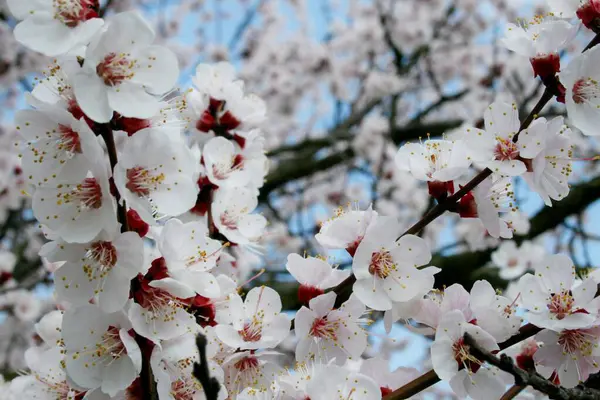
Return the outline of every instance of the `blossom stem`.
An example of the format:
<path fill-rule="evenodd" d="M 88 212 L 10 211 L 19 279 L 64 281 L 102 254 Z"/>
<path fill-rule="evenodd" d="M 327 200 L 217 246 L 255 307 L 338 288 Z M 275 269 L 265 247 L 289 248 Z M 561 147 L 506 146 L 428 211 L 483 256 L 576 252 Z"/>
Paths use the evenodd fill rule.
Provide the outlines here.
<path fill-rule="evenodd" d="M 200 357 L 199 362 L 195 362 L 193 368 L 193 375 L 201 384 L 203 388 L 205 397 L 208 400 L 217 400 L 220 389 L 220 385 L 217 379 L 210 376 L 210 375 L 206 352 L 207 342 L 206 336 L 202 334 L 198 334 L 196 338 L 196 345 L 198 349 Z"/>
<path fill-rule="evenodd" d="M 584 49 L 582 52 L 586 52 L 587 51 L 595 46 L 600 43 L 600 33 L 598 34 L 595 35 L 595 36 L 588 44 Z"/>
<path fill-rule="evenodd" d="M 98 14 L 100 18 L 104 17 L 106 13 L 111 7 L 113 0 L 107 0 L 104 6 L 100 8 Z"/>
<path fill-rule="evenodd" d="M 141 385 L 145 399 L 154 400 L 158 399 L 156 387 L 150 364 L 150 354 L 144 338 L 136 334 L 136 341 L 142 350 L 142 368 L 140 374 Z M 106 145 L 112 174 L 114 175 L 114 169 L 118 161 L 116 148 L 113 131 L 109 124 L 103 124 L 98 126 L 96 133 L 101 135 Z M 129 231 L 127 216 L 127 211 L 125 202 L 120 202 L 120 196 L 116 189 L 114 194 L 117 202 L 117 219 L 121 226 L 121 231 L 125 232 Z M 135 279 L 131 282 L 136 282 Z"/>
<path fill-rule="evenodd" d="M 500 399 L 501 400 L 511 400 L 520 394 L 526 387 L 527 386 L 514 384 Z"/>
<path fill-rule="evenodd" d="M 113 131 L 109 124 L 102 124 L 97 129 L 102 137 L 106 145 L 111 169 L 111 173 L 114 173 L 114 168 L 118 161 L 116 148 Z M 129 231 L 127 216 L 126 206 L 124 202 L 120 202 L 120 197 L 117 191 L 115 195 L 117 202 L 117 218 L 121 226 L 121 231 L 125 232 Z"/>

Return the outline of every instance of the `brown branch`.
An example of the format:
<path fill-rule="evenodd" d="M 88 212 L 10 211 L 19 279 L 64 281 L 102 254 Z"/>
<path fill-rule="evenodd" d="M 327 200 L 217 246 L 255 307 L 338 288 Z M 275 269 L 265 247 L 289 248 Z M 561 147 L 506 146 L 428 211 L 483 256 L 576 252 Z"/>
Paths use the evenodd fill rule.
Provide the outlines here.
<path fill-rule="evenodd" d="M 527 387 L 523 385 L 518 385 L 514 384 L 500 399 L 501 400 L 511 400 L 515 398 L 517 396 Z"/>
<path fill-rule="evenodd" d="M 430 370 L 416 379 L 397 389 L 392 393 L 384 397 L 384 400 L 392 400 L 407 399 L 427 389 L 440 381 L 440 379 L 437 375 L 434 370 Z M 498 344 L 501 351 L 513 345 L 531 337 L 540 332 L 542 329 L 530 324 L 528 324 L 521 327 L 518 333 L 506 341 Z"/>
<path fill-rule="evenodd" d="M 118 161 L 116 147 L 112 129 L 109 124 L 96 124 L 97 128 L 95 129 L 101 132 L 95 132 L 101 135 L 106 145 L 111 169 L 111 173 L 114 173 L 114 169 Z M 117 218 L 121 226 L 121 231 L 126 233 L 129 229 L 127 219 L 126 203 L 120 201 L 120 195 L 116 190 L 115 195 L 117 202 Z"/>
<path fill-rule="evenodd" d="M 410 234 L 418 234 L 429 224 L 447 211 L 453 209 L 459 200 L 494 173 L 488 168 L 486 168 L 467 183 L 461 189 L 438 204 L 428 212 L 416 223 L 403 233 L 400 237 Z M 521 125 L 519 132 L 527 128 L 534 118 L 541 110 L 552 98 L 550 90 L 546 90 L 543 95 L 529 115 Z M 343 293 L 348 293 L 348 287 L 353 285 L 357 281 L 352 274 L 336 287 L 332 290 L 338 295 L 336 299 L 336 306 L 338 306 L 348 298 L 344 296 L 339 295 Z"/>
<path fill-rule="evenodd" d="M 478 359 L 486 362 L 512 375 L 515 379 L 515 385 L 521 385 L 530 386 L 539 391 L 548 395 L 551 399 L 564 400 L 595 400 L 600 398 L 600 391 L 589 388 L 581 388 L 577 387 L 568 389 L 551 382 L 534 371 L 530 372 L 524 370 L 514 365 L 512 358 L 506 354 L 502 354 L 498 357 L 481 348 L 478 344 L 469 334 L 465 334 L 464 338 L 464 342 L 469 348 L 469 352 Z"/>
<path fill-rule="evenodd" d="M 202 334 L 198 334 L 196 338 L 196 345 L 199 352 L 199 362 L 195 362 L 193 365 L 193 375 L 201 384 L 203 388 L 205 400 L 217 400 L 220 389 L 220 383 L 215 377 L 211 377 L 210 374 L 206 351 L 207 344 L 207 340 L 206 336 Z"/>
<path fill-rule="evenodd" d="M 140 374 L 141 387 L 144 393 L 144 398 L 150 400 L 156 400 L 158 397 L 156 386 L 150 362 L 150 352 L 145 338 L 136 333 L 135 339 L 142 351 L 142 366 Z M 118 162 L 117 154 L 113 131 L 110 124 L 96 124 L 95 128 L 95 132 L 102 137 L 106 145 L 112 174 L 111 179 L 114 177 L 114 169 Z M 127 212 L 125 203 L 120 201 L 120 195 L 116 189 L 114 195 L 117 202 L 117 219 L 121 224 L 121 231 L 125 232 L 129 231 L 127 219 Z M 131 281 L 135 282 L 136 278 Z"/>
<path fill-rule="evenodd" d="M 104 6 L 99 9 L 98 12 L 98 16 L 101 18 L 103 18 L 111 6 L 113 2 L 113 0 L 107 0 Z"/>

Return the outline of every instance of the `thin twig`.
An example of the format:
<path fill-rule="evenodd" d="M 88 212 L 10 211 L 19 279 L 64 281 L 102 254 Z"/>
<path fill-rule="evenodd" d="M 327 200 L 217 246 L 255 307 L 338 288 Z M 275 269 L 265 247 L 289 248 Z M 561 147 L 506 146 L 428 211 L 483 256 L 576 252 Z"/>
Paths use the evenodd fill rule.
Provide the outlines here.
<path fill-rule="evenodd" d="M 201 384 L 204 390 L 206 400 L 217 400 L 220 387 L 219 381 L 215 377 L 211 377 L 209 371 L 207 357 L 206 353 L 207 341 L 206 337 L 202 334 L 198 334 L 196 338 L 196 345 L 198 349 L 200 357 L 200 361 L 195 363 L 193 367 L 193 375 Z"/>
<path fill-rule="evenodd" d="M 511 400 L 515 398 L 517 396 L 527 387 L 523 385 L 518 385 L 514 384 L 500 399 L 501 400 Z"/>
<path fill-rule="evenodd" d="M 98 12 L 98 16 L 101 18 L 104 17 L 109 8 L 111 7 L 113 0 L 107 0 L 105 4 L 102 8 L 100 8 Z"/>
<path fill-rule="evenodd" d="M 535 372 L 528 372 L 514 365 L 512 358 L 506 354 L 502 354 L 498 357 L 482 349 L 474 339 L 469 334 L 465 334 L 464 339 L 465 345 L 469 346 L 469 352 L 478 359 L 486 362 L 512 375 L 515 379 L 515 384 L 520 385 L 531 386 L 535 389 L 548 395 L 551 399 L 564 400 L 596 400 L 600 398 L 600 391 L 589 388 L 581 388 L 577 387 L 568 389 L 553 383 Z"/>
<path fill-rule="evenodd" d="M 118 161 L 116 147 L 114 139 L 113 131 L 109 124 L 102 124 L 96 129 L 100 130 L 100 134 L 104 140 L 106 145 L 110 163 L 111 171 L 114 177 L 114 169 Z M 119 194 L 115 193 L 116 198 L 117 202 L 117 218 L 121 226 L 121 231 L 126 233 L 129 229 L 127 219 L 127 215 L 126 206 L 124 201 L 120 201 Z"/>

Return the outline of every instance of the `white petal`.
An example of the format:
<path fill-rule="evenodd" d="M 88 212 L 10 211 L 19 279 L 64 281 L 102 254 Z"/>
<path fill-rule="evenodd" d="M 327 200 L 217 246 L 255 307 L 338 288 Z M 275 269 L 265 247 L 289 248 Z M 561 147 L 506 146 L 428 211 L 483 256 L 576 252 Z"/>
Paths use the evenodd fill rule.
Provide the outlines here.
<path fill-rule="evenodd" d="M 177 58 L 173 52 L 167 48 L 162 46 L 149 46 L 139 51 L 137 51 L 132 55 L 139 60 L 139 68 L 135 70 L 135 75 L 130 81 L 144 86 L 150 93 L 160 95 L 172 89 L 176 83 L 179 76 L 179 70 Z"/>
<path fill-rule="evenodd" d="M 86 74 L 82 72 L 73 76 L 73 80 L 72 84 L 75 96 L 78 104 L 87 116 L 93 120 L 100 123 L 105 123 L 110 121 L 113 115 L 113 111 L 109 104 L 108 99 L 107 88 L 103 81 L 94 73 Z"/>
<path fill-rule="evenodd" d="M 385 290 L 380 282 L 376 281 L 375 284 L 372 279 L 362 279 L 356 281 L 353 287 L 353 292 L 362 303 L 373 309 L 383 311 L 388 310 L 392 308 L 392 300 L 386 295 Z"/>
<path fill-rule="evenodd" d="M 71 29 L 57 20 L 53 18 L 48 14 L 40 13 L 40 14 L 31 16 L 18 24 L 14 30 L 15 39 L 31 49 L 47 56 L 51 57 L 66 53 L 75 43 L 72 37 Z"/>
<path fill-rule="evenodd" d="M 150 118 L 157 114 L 160 109 L 160 103 L 157 98 L 147 93 L 145 89 L 140 85 L 126 81 L 116 86 L 107 88 L 108 100 L 109 106 L 123 116 L 127 117 L 143 119 Z"/>

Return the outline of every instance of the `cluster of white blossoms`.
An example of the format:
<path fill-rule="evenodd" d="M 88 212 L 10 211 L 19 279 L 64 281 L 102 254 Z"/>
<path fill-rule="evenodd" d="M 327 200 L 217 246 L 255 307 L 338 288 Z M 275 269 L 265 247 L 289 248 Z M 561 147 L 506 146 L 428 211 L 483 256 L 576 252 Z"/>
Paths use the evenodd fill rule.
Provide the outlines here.
<path fill-rule="evenodd" d="M 299 284 L 298 300 L 302 305 L 293 318 L 284 312 L 279 293 L 269 286 L 257 286 L 242 295 L 247 275 L 241 266 L 246 253 L 260 252 L 267 221 L 257 210 L 259 193 L 268 169 L 260 127 L 266 118 L 266 106 L 260 98 L 246 92 L 231 64 L 198 65 L 189 90 L 175 89 L 179 76 L 178 59 L 168 48 L 154 44 L 155 32 L 138 12 L 124 12 L 105 19 L 99 17 L 97 0 L 8 0 L 11 11 L 20 21 L 13 31 L 18 42 L 57 59 L 27 98 L 30 109 L 18 111 L 15 118 L 22 169 L 18 173 L 32 198 L 34 214 L 48 239 L 39 254 L 59 267 L 53 271 L 55 295 L 61 309 L 46 314 L 35 326 L 39 342 L 25 353 L 29 373 L 13 380 L 6 389 L 11 396 L 30 399 L 188 399 L 381 400 L 420 374 L 406 367 L 391 373 L 384 359 L 365 359 L 372 312 L 382 312 L 387 331 L 398 320 L 416 325 L 435 337 L 430 352 L 434 371 L 460 398 L 499 399 L 515 378 L 475 357 L 464 339 L 467 333 L 487 352 L 505 350 L 503 343 L 518 333 L 525 321 L 540 329 L 535 339 L 518 349 L 507 349 L 520 367 L 535 371 L 566 387 L 573 387 L 600 370 L 600 306 L 595 279 L 577 280 L 571 260 L 563 255 L 547 255 L 534 244 L 508 242 L 492 256 L 504 279 L 519 279 L 515 296 L 500 295 L 487 280 L 478 280 L 469 291 L 457 283 L 442 290 L 433 288 L 439 268 L 430 265 L 433 256 L 425 239 L 407 232 L 397 218 L 381 215 L 375 210 L 340 209 L 322 225 L 314 238 L 324 249 L 348 252 L 352 269 L 340 270 L 325 258 L 289 254 L 285 268 Z M 461 190 L 473 166 L 490 173 L 446 209 L 464 218 L 479 219 L 491 237 L 511 239 L 519 221 L 511 180 L 520 176 L 549 205 L 568 196 L 572 167 L 571 132 L 562 118 L 537 118 L 522 130 L 516 103 L 497 101 L 484 114 L 484 129 L 465 127 L 456 137 L 402 145 L 394 160 L 398 168 L 427 183 L 430 195 L 441 204 Z M 574 59 L 558 78 L 559 51 L 572 39 L 576 26 L 559 17 L 511 27 L 503 43 L 530 58 L 535 72 L 548 85 L 562 83 L 570 122 L 586 134 L 596 134 L 595 121 L 600 115 L 596 76 L 600 49 L 594 48 Z M 573 2 L 573 11 L 562 2 L 554 15 L 569 18 L 577 14 L 589 28 L 596 29 L 597 19 L 587 15 L 597 2 Z M 285 368 L 279 347 L 292 337 L 296 368 Z M 218 397 L 194 368 L 200 364 L 218 386 Z M 206 337 L 207 348 L 197 347 L 197 335 Z"/>
<path fill-rule="evenodd" d="M 566 126 L 562 117 L 552 119 L 538 118 L 521 132 L 517 104 L 497 100 L 487 108 L 484 116 L 485 130 L 473 127 L 464 127 L 454 140 L 432 139 L 419 143 L 409 143 L 402 146 L 395 157 L 396 165 L 401 169 L 409 172 L 416 178 L 427 182 L 430 195 L 441 201 L 462 188 L 462 180 L 470 171 L 471 165 L 478 169 L 487 168 L 493 173 L 461 198 L 458 204 L 451 211 L 458 213 L 461 218 L 479 218 L 489 235 L 495 238 L 511 239 L 520 219 L 514 195 L 512 178 L 521 176 L 533 191 L 539 194 L 547 205 L 552 205 L 552 200 L 562 200 L 569 192 L 568 179 L 572 172 L 571 130 Z"/>

